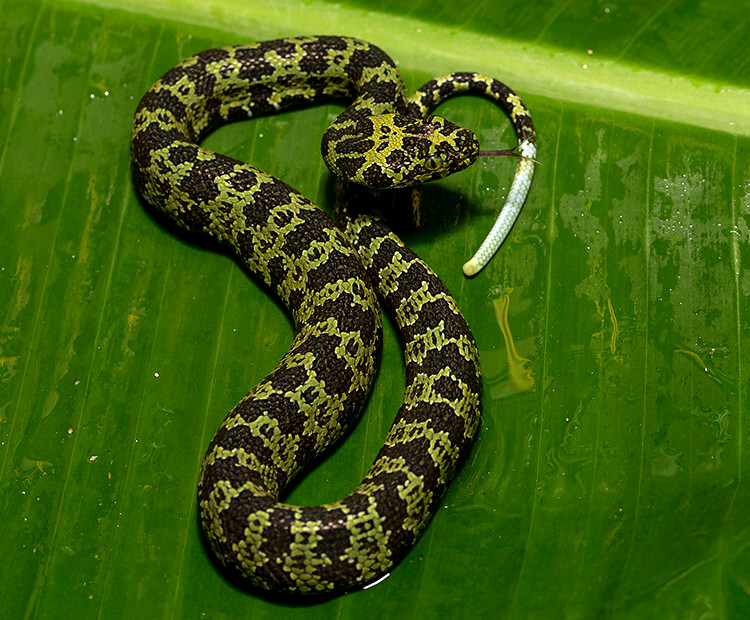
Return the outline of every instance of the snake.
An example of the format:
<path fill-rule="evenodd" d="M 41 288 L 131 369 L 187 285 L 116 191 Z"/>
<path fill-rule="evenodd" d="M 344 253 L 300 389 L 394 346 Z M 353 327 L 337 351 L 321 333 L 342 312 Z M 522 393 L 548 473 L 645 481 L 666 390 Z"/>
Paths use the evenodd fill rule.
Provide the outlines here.
<path fill-rule="evenodd" d="M 435 513 L 445 489 L 469 453 L 480 422 L 482 384 L 479 354 L 468 324 L 444 282 L 375 214 L 361 211 L 350 198 L 336 222 L 301 193 L 259 168 L 203 148 L 199 142 L 218 125 L 330 99 L 347 99 L 351 104 L 326 129 L 321 144 L 323 159 L 334 174 L 367 193 L 411 186 L 444 177 L 470 166 L 481 154 L 475 134 L 431 113 L 437 104 L 459 92 L 474 92 L 494 99 L 510 116 L 520 142 L 516 175 L 507 200 L 516 211 L 536 153 L 533 126 L 521 99 L 502 83 L 476 73 L 450 74 L 434 79 L 410 96 L 394 61 L 375 45 L 353 38 L 337 36 L 302 36 L 206 50 L 180 62 L 148 89 L 135 110 L 131 140 L 133 183 L 147 203 L 171 217 L 182 228 L 208 235 L 231 249 L 242 264 L 260 279 L 290 312 L 296 332 L 285 356 L 228 414 L 207 448 L 200 470 L 197 495 L 199 518 L 205 538 L 219 561 L 253 588 L 296 594 L 348 592 L 382 579 L 408 554 Z M 338 441 L 352 425 L 372 389 L 382 348 L 382 322 L 378 298 L 394 320 L 404 350 L 405 384 L 403 401 L 378 454 L 361 483 L 345 499 L 318 506 L 295 506 L 280 500 L 287 485 L 311 461 Z M 499 233 L 468 271 L 489 259 Z"/>

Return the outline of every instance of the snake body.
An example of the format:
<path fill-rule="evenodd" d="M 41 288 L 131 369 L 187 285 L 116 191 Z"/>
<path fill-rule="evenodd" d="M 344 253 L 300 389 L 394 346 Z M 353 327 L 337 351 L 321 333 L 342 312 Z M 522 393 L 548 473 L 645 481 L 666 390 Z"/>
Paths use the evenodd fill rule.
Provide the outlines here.
<path fill-rule="evenodd" d="M 283 182 L 252 166 L 204 149 L 197 144 L 217 124 L 332 97 L 349 97 L 354 103 L 328 128 L 323 143 L 324 159 L 339 174 L 374 188 L 401 186 L 445 176 L 472 163 L 479 149 L 473 134 L 427 112 L 439 102 L 463 88 L 461 79 L 438 82 L 409 99 L 394 62 L 374 45 L 344 37 L 297 37 L 211 50 L 189 58 L 165 74 L 144 96 L 135 113 L 131 149 L 135 184 L 145 199 L 187 229 L 206 233 L 232 248 L 243 262 L 274 291 L 290 311 L 297 331 L 291 346 L 276 368 L 243 398 L 228 415 L 208 447 L 201 471 L 198 492 L 200 521 L 210 545 L 223 564 L 264 589 L 295 592 L 337 592 L 352 589 L 381 577 L 407 554 L 427 524 L 455 470 L 468 453 L 478 425 L 481 396 L 480 362 L 472 334 L 456 303 L 438 277 L 375 216 L 345 213 L 338 228 L 318 207 Z M 396 322 L 405 351 L 406 377 L 404 401 L 379 453 L 362 483 L 344 500 L 321 506 L 293 506 L 278 501 L 283 489 L 305 464 L 338 439 L 356 417 L 374 379 L 381 346 L 381 322 L 373 283 Z M 527 115 L 519 113 L 513 121 L 520 138 Z"/>

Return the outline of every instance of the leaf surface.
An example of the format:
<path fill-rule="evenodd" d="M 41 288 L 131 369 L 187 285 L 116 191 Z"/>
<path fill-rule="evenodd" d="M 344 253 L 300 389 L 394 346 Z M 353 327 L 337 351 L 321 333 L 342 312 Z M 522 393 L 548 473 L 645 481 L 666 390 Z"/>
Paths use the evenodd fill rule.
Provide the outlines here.
<path fill-rule="evenodd" d="M 0 397 L 0 539 L 6 560 L 0 598 L 2 617 L 282 617 L 741 618 L 750 616 L 750 450 L 748 436 L 750 169 L 750 29 L 746 3 L 676 1 L 663 3 L 427 2 L 222 1 L 0 2 Z M 412 90 L 437 74 L 458 70 L 484 71 L 505 81 L 523 97 L 535 120 L 540 162 L 524 211 L 503 248 L 479 276 L 467 281 L 459 269 L 489 230 L 511 180 L 514 161 L 489 159 L 424 191 L 426 228 L 404 238 L 443 278 L 466 314 L 481 352 L 485 381 L 483 421 L 478 441 L 425 534 L 407 559 L 376 587 L 339 598 L 296 602 L 244 592 L 217 570 L 201 540 L 194 490 L 202 454 L 225 413 L 283 356 L 294 332 L 285 311 L 230 258 L 210 244 L 196 244 L 142 206 L 129 174 L 129 128 L 137 101 L 156 78 L 180 60 L 207 47 L 304 33 L 348 34 L 373 41 L 396 58 Z M 205 140 L 209 148 L 255 163 L 331 210 L 331 179 L 319 156 L 320 135 L 341 106 L 329 104 L 223 127 Z M 330 502 L 350 492 L 368 470 L 404 393 L 401 349 L 389 323 L 378 383 L 358 425 L 344 443 L 296 484 L 287 499 L 303 504 Z M 489 102 L 463 96 L 442 105 L 438 112 L 478 133 L 483 148 L 504 148 L 515 144 L 509 121 Z"/>

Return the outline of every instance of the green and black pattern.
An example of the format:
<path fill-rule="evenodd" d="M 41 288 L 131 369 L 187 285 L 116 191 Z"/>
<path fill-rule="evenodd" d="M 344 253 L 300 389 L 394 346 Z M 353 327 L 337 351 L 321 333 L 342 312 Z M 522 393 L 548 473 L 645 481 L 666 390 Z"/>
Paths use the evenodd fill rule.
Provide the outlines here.
<path fill-rule="evenodd" d="M 478 355 L 471 332 L 449 292 L 433 272 L 377 219 L 367 215 L 344 217 L 340 230 L 317 206 L 276 178 L 250 165 L 201 148 L 198 141 L 216 125 L 332 97 L 352 98 L 353 103 L 328 129 L 323 140 L 323 157 L 336 174 L 374 188 L 402 186 L 442 177 L 473 163 L 479 148 L 474 134 L 437 117 L 422 118 L 436 104 L 464 88 L 452 89 L 449 78 L 408 101 L 402 80 L 389 56 L 367 42 L 341 37 L 299 37 L 206 51 L 188 59 L 164 75 L 144 96 L 134 116 L 132 154 L 135 183 L 146 200 L 190 230 L 205 232 L 234 249 L 240 259 L 278 294 L 291 313 L 297 330 L 292 345 L 277 367 L 230 412 L 206 451 L 198 491 L 200 520 L 210 544 L 222 563 L 259 586 L 278 591 L 327 592 L 351 590 L 381 577 L 406 555 L 427 524 L 459 463 L 468 453 L 480 419 L 481 381 Z M 406 382 L 404 401 L 383 446 L 365 479 L 349 497 L 329 505 L 300 507 L 281 503 L 278 496 L 303 466 L 338 438 L 355 418 L 372 385 L 381 347 L 381 323 L 373 284 L 396 321 L 405 350 Z M 526 125 L 513 118 L 517 131 Z"/>

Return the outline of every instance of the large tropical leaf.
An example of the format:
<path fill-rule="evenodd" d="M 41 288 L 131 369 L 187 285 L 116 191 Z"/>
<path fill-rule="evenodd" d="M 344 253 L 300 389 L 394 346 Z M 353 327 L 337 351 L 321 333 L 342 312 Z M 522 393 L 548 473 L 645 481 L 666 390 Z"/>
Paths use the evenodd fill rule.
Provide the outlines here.
<path fill-rule="evenodd" d="M 748 3 L 731 0 L 652 2 L 389 2 L 134 0 L 82 3 L 0 0 L 0 541 L 3 554 L 0 607 L 3 617 L 290 617 L 305 616 L 577 618 L 609 616 L 643 618 L 750 618 L 749 350 L 750 87 Z M 407 559 L 381 585 L 343 597 L 299 602 L 245 592 L 216 569 L 200 537 L 194 498 L 200 458 L 220 420 L 245 391 L 273 367 L 291 341 L 292 327 L 283 310 L 230 257 L 185 238 L 144 208 L 133 189 L 128 167 L 129 127 L 138 98 L 161 73 L 188 55 L 211 46 L 310 32 L 354 35 L 376 42 L 398 59 L 411 89 L 448 70 L 479 70 L 504 79 L 525 98 L 538 128 L 540 163 L 524 212 L 504 247 L 480 276 L 465 280 L 459 268 L 489 229 L 511 179 L 513 161 L 483 161 L 426 192 L 428 227 L 405 238 L 438 272 L 461 303 L 480 347 L 485 377 L 483 422 L 476 446 L 426 533 Z M 331 104 L 234 125 L 209 136 L 207 146 L 265 167 L 330 209 L 330 177 L 321 162 L 318 143 L 325 125 L 342 107 Z M 301 503 L 329 502 L 348 493 L 368 469 L 400 401 L 404 379 L 400 348 L 389 325 L 378 383 L 362 419 L 346 442 L 294 487 L 288 499 Z M 487 101 L 461 97 L 442 106 L 439 112 L 476 131 L 486 149 L 515 143 L 508 120 Z"/>

